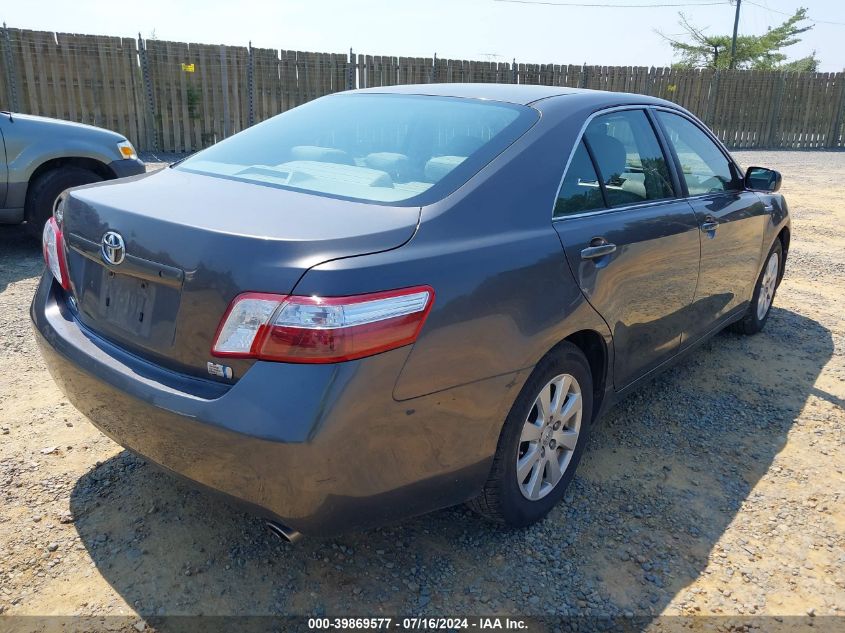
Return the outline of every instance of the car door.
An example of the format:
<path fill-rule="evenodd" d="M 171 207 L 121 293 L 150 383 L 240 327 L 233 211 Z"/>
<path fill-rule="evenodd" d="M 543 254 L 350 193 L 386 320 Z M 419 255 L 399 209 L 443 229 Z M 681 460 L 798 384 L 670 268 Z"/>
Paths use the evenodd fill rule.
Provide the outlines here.
<path fill-rule="evenodd" d="M 607 323 L 613 335 L 614 355 L 614 386 L 620 390 L 678 352 L 681 336 L 694 295 L 699 269 L 699 229 L 696 217 L 688 203 L 680 197 L 678 183 L 658 139 L 650 116 L 641 108 L 624 108 L 597 114 L 590 120 L 572 155 L 560 188 L 554 214 L 554 226 L 560 237 L 570 267 L 585 296 Z"/>
<path fill-rule="evenodd" d="M 760 264 L 762 243 L 766 219 L 765 207 L 759 196 L 753 192 L 744 190 L 742 178 L 736 165 L 707 132 L 694 121 L 680 113 L 658 109 L 655 114 L 670 147 L 682 185 L 701 227 L 701 269 L 688 329 L 683 333 L 683 342 L 692 343 L 742 307 L 751 296 Z"/>

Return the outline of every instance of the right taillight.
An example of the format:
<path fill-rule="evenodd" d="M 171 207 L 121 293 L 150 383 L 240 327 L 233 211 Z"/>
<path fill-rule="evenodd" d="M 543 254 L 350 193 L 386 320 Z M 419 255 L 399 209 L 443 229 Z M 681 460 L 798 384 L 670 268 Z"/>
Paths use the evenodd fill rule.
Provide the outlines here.
<path fill-rule="evenodd" d="M 65 290 L 69 289 L 69 279 L 64 249 L 64 243 L 62 233 L 58 226 L 55 218 L 51 217 L 45 224 L 42 234 L 42 245 L 45 262 L 55 278 Z"/>
<path fill-rule="evenodd" d="M 345 297 L 289 296 L 262 293 L 244 293 L 234 299 L 220 325 L 212 350 L 214 356 L 242 357 L 285 362 L 312 363 L 329 363 L 357 359 L 413 343 L 416 339 L 433 304 L 434 292 L 428 285 Z"/>

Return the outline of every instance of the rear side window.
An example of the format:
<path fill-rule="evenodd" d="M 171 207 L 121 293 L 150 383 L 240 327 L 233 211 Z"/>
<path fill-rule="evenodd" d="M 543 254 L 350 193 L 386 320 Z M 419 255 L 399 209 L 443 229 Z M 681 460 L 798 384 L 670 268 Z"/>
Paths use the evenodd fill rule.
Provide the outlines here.
<path fill-rule="evenodd" d="M 604 184 L 609 206 L 615 207 L 675 197 L 668 166 L 653 129 L 644 111 L 640 110 L 627 110 L 599 116 L 591 121 L 584 135 L 595 159 L 600 178 Z"/>
<path fill-rule="evenodd" d="M 569 165 L 558 195 L 554 212 L 555 217 L 579 213 L 605 207 L 601 189 L 595 169 L 583 141 L 580 141 Z"/>
<path fill-rule="evenodd" d="M 690 196 L 741 189 L 741 185 L 728 160 L 715 143 L 696 125 L 684 117 L 664 111 L 657 111 L 657 115 L 679 160 L 683 177 Z"/>
<path fill-rule="evenodd" d="M 176 169 L 242 181 L 385 204 L 427 204 L 443 197 L 465 182 L 532 126 L 540 116 L 533 108 L 500 102 L 447 97 L 380 94 L 329 95 L 309 102 L 235 135 L 195 155 L 178 165 Z"/>

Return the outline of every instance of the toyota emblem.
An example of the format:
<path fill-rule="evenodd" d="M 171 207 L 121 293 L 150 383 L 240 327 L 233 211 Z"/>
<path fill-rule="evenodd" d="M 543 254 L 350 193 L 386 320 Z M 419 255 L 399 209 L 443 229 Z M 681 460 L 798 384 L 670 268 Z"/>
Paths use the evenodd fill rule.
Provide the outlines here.
<path fill-rule="evenodd" d="M 103 236 L 101 242 L 101 252 L 104 259 L 107 263 L 114 265 L 118 265 L 122 263 L 125 258 L 126 251 L 124 241 L 122 237 L 119 233 L 112 231 L 108 231 Z"/>

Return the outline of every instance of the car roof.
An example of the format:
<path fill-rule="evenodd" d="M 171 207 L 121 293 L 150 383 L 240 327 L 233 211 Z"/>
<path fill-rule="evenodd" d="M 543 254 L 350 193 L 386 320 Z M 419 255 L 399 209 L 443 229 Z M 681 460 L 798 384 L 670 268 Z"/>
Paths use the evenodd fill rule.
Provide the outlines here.
<path fill-rule="evenodd" d="M 547 98 L 568 95 L 578 95 L 580 100 L 595 100 L 596 104 L 615 103 L 636 103 L 669 104 L 661 99 L 642 95 L 556 86 L 513 84 L 475 83 L 433 83 L 431 84 L 412 84 L 367 88 L 350 91 L 350 93 L 376 93 L 422 95 L 482 99 L 499 101 L 522 105 L 528 105 Z"/>

